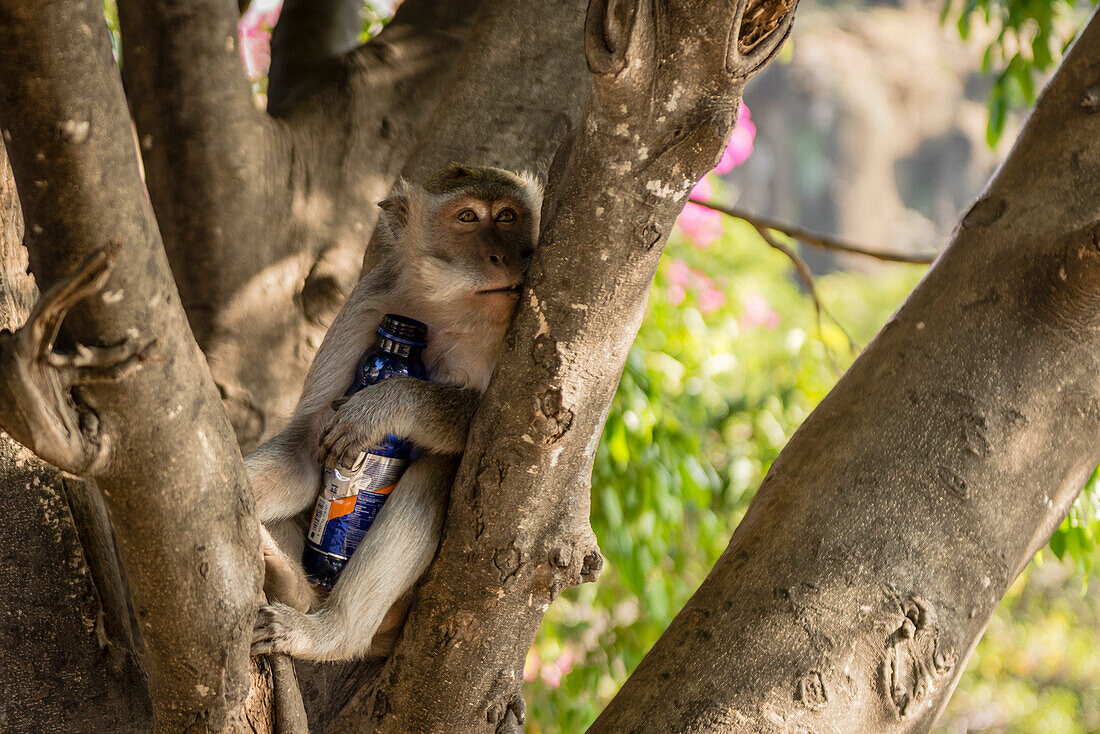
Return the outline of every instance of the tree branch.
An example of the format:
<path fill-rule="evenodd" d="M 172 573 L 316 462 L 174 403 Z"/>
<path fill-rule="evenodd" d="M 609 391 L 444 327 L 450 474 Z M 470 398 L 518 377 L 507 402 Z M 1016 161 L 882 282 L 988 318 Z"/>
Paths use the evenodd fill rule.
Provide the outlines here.
<path fill-rule="evenodd" d="M 270 182 L 285 180 L 290 159 L 273 123 L 253 105 L 237 42 L 238 5 L 232 0 L 119 0 L 118 7 L 123 50 L 126 91 L 137 132 L 149 191 L 184 305 L 201 344 L 212 329 L 218 306 L 229 299 L 258 257 L 275 258 L 278 241 L 262 223 L 268 211 L 279 211 L 289 206 L 289 191 L 277 198 Z"/>
<path fill-rule="evenodd" d="M 526 283 L 508 345 L 476 417 L 449 508 L 443 542 L 373 702 L 375 731 L 511 732 L 522 726 L 525 711 L 519 689 L 523 662 L 545 609 L 564 587 L 595 579 L 603 563 L 588 521 L 590 472 L 600 431 L 643 311 L 662 247 L 696 180 L 712 167 L 733 126 L 745 81 L 776 52 L 789 27 L 790 17 L 782 17 L 775 31 L 746 54 L 736 48 L 743 29 L 726 5 L 703 2 L 607 3 L 597 0 L 589 5 L 585 35 L 592 86 L 580 124 L 552 165 L 538 252 Z"/>
<path fill-rule="evenodd" d="M 861 255 L 885 261 L 916 264 L 931 264 L 935 258 L 934 254 L 925 255 L 887 252 L 852 244 L 826 234 L 815 232 L 798 226 L 790 225 L 740 209 L 725 206 L 712 202 L 694 199 L 689 199 L 690 203 L 742 220 L 752 225 L 759 232 L 763 230 L 772 230 L 823 250 L 831 250 Z"/>
<path fill-rule="evenodd" d="M 187 326 L 138 171 L 125 101 L 98 0 L 62 3 L 3 0 L 0 4 L 0 120 L 19 191 L 32 270 L 44 292 L 107 249 L 119 253 L 114 267 L 100 283 L 99 294 L 76 302 L 65 321 L 63 337 L 71 342 L 118 344 L 128 338 L 143 342 L 155 335 L 159 341 L 157 359 L 122 380 L 85 384 L 72 392 L 70 408 L 80 416 L 80 431 L 105 450 L 92 465 L 109 509 L 146 648 L 146 665 L 158 728 L 174 731 L 227 727 L 240 716 L 248 689 L 248 646 L 261 579 L 259 546 L 246 474 L 215 388 Z"/>
<path fill-rule="evenodd" d="M 1094 14 L 1042 96 L 1008 158 L 917 289 L 790 441 L 775 461 L 724 555 L 590 731 L 773 730 L 927 732 L 946 704 L 970 654 L 1009 585 L 1059 524 L 1100 457 L 1100 191 L 1093 183 L 1100 156 L 1100 114 L 1081 109 L 1080 99 L 1100 75 L 1100 15 Z"/>
<path fill-rule="evenodd" d="M 843 326 L 829 311 L 822 300 L 817 290 L 813 274 L 809 266 L 801 256 L 793 249 L 778 241 L 766 227 L 753 225 L 757 232 L 768 245 L 785 255 L 792 263 L 799 277 L 809 292 L 814 304 L 817 327 L 820 333 L 822 313 L 827 315 L 841 331 L 847 340 L 850 349 L 855 350 L 855 343 Z"/>
<path fill-rule="evenodd" d="M 300 95 L 318 81 L 332 61 L 358 46 L 363 27 L 363 0 L 284 0 L 271 40 L 271 63 L 269 75 L 267 109 L 271 115 L 279 117 L 289 110 Z"/>

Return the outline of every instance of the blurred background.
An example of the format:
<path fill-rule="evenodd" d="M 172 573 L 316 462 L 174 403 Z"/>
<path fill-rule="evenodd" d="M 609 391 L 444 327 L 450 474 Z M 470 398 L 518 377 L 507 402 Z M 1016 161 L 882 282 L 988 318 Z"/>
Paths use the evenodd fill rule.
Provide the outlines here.
<path fill-rule="evenodd" d="M 806 247 L 772 229 L 770 243 L 747 221 L 689 204 L 668 246 L 603 436 L 593 477 L 593 525 L 608 563 L 598 584 L 567 590 L 550 609 L 525 665 L 529 732 L 582 732 L 639 662 L 721 553 L 767 469 L 795 430 L 921 278 L 926 266 L 886 263 L 874 258 Z M 1093 4 L 1063 0 L 990 0 L 843 2 L 802 1 L 793 36 L 779 59 L 748 87 L 740 123 L 718 168 L 698 185 L 694 197 L 820 232 L 873 250 L 926 254 L 937 251 L 1006 153 L 1032 101 Z M 1010 591 L 979 645 L 937 731 L 1081 734 L 1100 731 L 1100 580 L 1095 578 L 1100 491 L 1095 474 L 1069 518 Z M 262 107 L 271 30 L 278 17 L 280 0 L 254 0 L 239 27 L 244 62 Z M 382 29 L 397 3 L 379 0 L 364 4 L 364 39 Z M 113 6 L 105 0 L 105 13 L 117 34 Z"/>

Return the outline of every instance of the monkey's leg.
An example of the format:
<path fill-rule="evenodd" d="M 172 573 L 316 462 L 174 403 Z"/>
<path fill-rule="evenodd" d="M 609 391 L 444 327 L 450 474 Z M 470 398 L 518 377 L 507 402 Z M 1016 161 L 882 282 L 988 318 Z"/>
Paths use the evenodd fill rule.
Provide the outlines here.
<path fill-rule="evenodd" d="M 316 447 L 317 434 L 310 431 L 307 424 L 292 422 L 287 428 L 244 457 L 255 499 L 257 518 L 270 526 L 271 522 L 291 518 L 311 506 L 317 496 L 321 479 L 321 468 Z"/>
<path fill-rule="evenodd" d="M 279 652 L 311 660 L 343 660 L 366 656 L 387 611 L 417 580 L 430 564 L 438 545 L 447 498 L 459 458 L 424 454 L 410 465 L 342 574 L 330 595 L 317 613 L 303 614 L 284 604 L 276 603 L 261 608 L 253 637 L 252 654 Z"/>
<path fill-rule="evenodd" d="M 300 561 L 304 545 L 304 533 L 296 518 L 272 523 L 268 526 L 260 524 L 260 530 L 265 567 L 264 591 L 269 600 L 276 600 L 305 613 L 315 606 L 316 595 L 312 586 L 307 580 Z"/>

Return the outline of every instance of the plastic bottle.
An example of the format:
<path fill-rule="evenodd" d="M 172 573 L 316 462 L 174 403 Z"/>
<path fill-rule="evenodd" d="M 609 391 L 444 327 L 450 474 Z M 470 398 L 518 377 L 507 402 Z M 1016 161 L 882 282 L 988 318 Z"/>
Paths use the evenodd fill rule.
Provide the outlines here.
<path fill-rule="evenodd" d="M 392 435 L 361 453 L 352 466 L 323 470 L 322 481 L 303 554 L 303 566 L 311 582 L 330 589 L 370 526 L 409 462 L 412 448 L 408 442 Z M 426 345 L 427 327 L 423 323 L 398 315 L 386 314 L 378 328 L 378 339 L 374 347 L 364 353 L 357 367 L 354 381 L 345 394 L 349 396 L 368 386 L 395 376 L 409 376 L 427 380 L 427 372 L 422 360 L 422 352 Z"/>

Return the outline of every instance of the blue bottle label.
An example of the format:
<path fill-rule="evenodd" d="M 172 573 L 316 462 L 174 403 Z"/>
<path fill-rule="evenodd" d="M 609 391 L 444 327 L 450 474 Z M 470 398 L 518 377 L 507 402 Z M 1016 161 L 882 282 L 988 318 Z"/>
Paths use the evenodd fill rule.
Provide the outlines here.
<path fill-rule="evenodd" d="M 356 467 L 325 470 L 323 474 L 323 490 L 318 496 L 307 540 L 318 550 L 326 555 L 346 561 L 359 544 L 403 472 L 408 462 L 407 456 L 388 456 L 370 452 L 361 455 Z"/>

